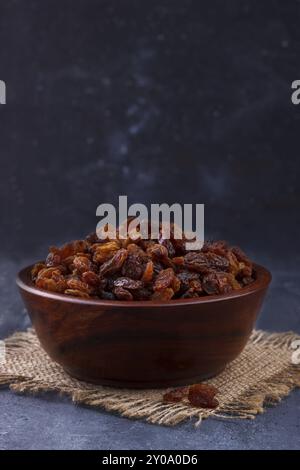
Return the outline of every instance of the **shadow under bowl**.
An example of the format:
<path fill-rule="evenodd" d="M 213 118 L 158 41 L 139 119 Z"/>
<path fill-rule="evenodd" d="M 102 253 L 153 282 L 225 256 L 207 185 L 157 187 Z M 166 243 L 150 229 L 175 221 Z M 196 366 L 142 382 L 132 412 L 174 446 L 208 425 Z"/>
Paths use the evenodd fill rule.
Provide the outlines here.
<path fill-rule="evenodd" d="M 227 364 L 237 357 L 246 345 L 253 328 L 272 275 L 262 266 L 254 265 L 256 279 L 252 284 L 240 290 L 226 295 L 208 296 L 196 299 L 180 299 L 167 302 L 139 301 L 113 301 L 81 299 L 36 288 L 31 280 L 30 274 L 32 266 L 22 269 L 17 278 L 17 284 L 43 349 L 72 376 L 84 381 L 117 387 L 140 388 L 153 388 L 175 386 L 198 382 L 221 372 Z"/>

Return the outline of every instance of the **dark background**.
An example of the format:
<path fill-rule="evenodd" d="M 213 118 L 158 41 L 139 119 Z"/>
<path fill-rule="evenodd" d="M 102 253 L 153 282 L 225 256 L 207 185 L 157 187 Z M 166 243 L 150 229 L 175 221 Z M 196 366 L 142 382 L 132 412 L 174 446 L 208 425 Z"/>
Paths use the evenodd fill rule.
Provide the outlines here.
<path fill-rule="evenodd" d="M 7 84 L 7 104 L 0 106 L 1 209 L 0 242 L 0 286 L 1 292 L 0 337 L 29 324 L 15 287 L 15 273 L 23 265 L 44 257 L 49 245 L 80 237 L 94 229 L 97 222 L 96 207 L 103 202 L 116 203 L 118 195 L 127 194 L 130 202 L 205 203 L 206 237 L 224 238 L 239 245 L 257 261 L 269 267 L 273 274 L 272 289 L 265 303 L 259 326 L 275 330 L 300 330 L 299 246 L 300 230 L 299 140 L 300 108 L 291 103 L 291 82 L 300 78 L 300 1 L 252 1 L 188 0 L 153 1 L 55 0 L 4 0 L 0 6 L 0 78 Z"/>
<path fill-rule="evenodd" d="M 42 0 L 1 1 L 0 14 L 0 78 L 7 83 L 7 106 L 1 106 L 1 179 L 2 249 L 11 256 L 43 254 L 48 244 L 83 235 L 96 225 L 95 209 L 102 202 L 116 202 L 119 194 L 127 194 L 130 202 L 167 202 L 206 203 L 206 234 L 233 240 L 249 250 L 263 250 L 276 258 L 300 237 L 299 135 L 300 108 L 291 104 L 291 82 L 299 78 L 300 4 L 296 1 L 208 1 L 164 1 Z"/>

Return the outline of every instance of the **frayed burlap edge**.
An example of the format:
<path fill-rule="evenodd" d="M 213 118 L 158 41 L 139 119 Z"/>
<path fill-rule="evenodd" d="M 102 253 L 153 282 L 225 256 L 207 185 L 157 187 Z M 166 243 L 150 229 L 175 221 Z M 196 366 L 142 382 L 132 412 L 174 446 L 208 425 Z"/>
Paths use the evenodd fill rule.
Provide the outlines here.
<path fill-rule="evenodd" d="M 237 418 L 242 419 L 254 419 L 256 415 L 263 412 L 267 406 L 276 404 L 289 394 L 293 388 L 300 387 L 300 365 L 292 365 L 291 358 L 292 353 L 291 344 L 296 340 L 300 340 L 300 336 L 292 332 L 282 333 L 270 333 L 259 330 L 253 332 L 248 344 L 252 348 L 258 348 L 274 355 L 278 351 L 284 356 L 283 365 L 280 371 L 265 379 L 261 379 L 256 383 L 240 393 L 234 390 L 222 400 L 222 386 L 220 392 L 219 407 L 214 410 L 201 409 L 193 407 L 187 403 L 167 404 L 162 403 L 162 395 L 167 390 L 138 390 L 118 389 L 93 385 L 79 381 L 70 377 L 39 348 L 45 356 L 44 360 L 51 365 L 52 370 L 58 371 L 60 378 L 56 381 L 49 380 L 49 377 L 29 377 L 24 370 L 24 375 L 11 371 L 1 365 L 0 369 L 0 385 L 9 385 L 10 389 L 18 393 L 26 393 L 37 394 L 45 392 L 55 392 L 69 396 L 74 403 L 95 407 L 102 408 L 110 412 L 114 412 L 128 418 L 137 419 L 143 419 L 153 424 L 173 426 L 191 418 L 196 418 L 196 427 L 200 424 L 203 419 L 210 417 L 225 419 Z M 7 352 L 17 356 L 37 346 L 37 338 L 32 328 L 25 332 L 18 332 L 5 340 Z M 218 379 L 212 379 L 206 382 L 217 385 Z M 226 369 L 223 373 L 226 380 Z"/>

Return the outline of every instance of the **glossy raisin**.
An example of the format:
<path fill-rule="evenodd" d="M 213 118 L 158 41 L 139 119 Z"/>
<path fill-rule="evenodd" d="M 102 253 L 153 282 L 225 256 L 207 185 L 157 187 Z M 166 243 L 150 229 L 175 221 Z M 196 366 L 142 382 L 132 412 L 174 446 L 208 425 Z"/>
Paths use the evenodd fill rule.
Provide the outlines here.
<path fill-rule="evenodd" d="M 53 267 L 57 266 L 61 264 L 61 259 L 62 261 L 60 254 L 54 251 L 49 253 L 46 259 L 46 266 L 49 267 Z"/>
<path fill-rule="evenodd" d="M 213 386 L 205 384 L 194 384 L 189 387 L 188 395 L 188 399 L 191 405 L 196 407 L 213 409 L 217 407 L 219 403 L 215 396 L 218 392 L 217 388 Z"/>
<path fill-rule="evenodd" d="M 100 291 L 100 298 L 102 298 L 104 300 L 115 300 L 116 298 L 114 294 L 112 293 L 114 292 L 104 291 Z"/>
<path fill-rule="evenodd" d="M 127 277 L 121 277 L 114 280 L 114 287 L 121 287 L 125 289 L 134 290 L 140 289 L 143 287 L 143 283 L 140 281 L 131 279 Z"/>
<path fill-rule="evenodd" d="M 145 268 L 144 272 L 142 276 L 142 280 L 144 283 L 148 283 L 152 281 L 154 270 L 154 265 L 152 261 L 150 261 L 152 260 L 148 261 L 145 267 Z"/>
<path fill-rule="evenodd" d="M 74 289 L 67 289 L 63 292 L 68 295 L 77 297 L 84 298 L 88 299 L 90 297 L 89 294 L 83 291 Z"/>
<path fill-rule="evenodd" d="M 188 252 L 184 257 L 184 264 L 187 269 L 201 273 L 205 273 L 209 271 L 209 263 L 206 254 L 199 252 Z"/>
<path fill-rule="evenodd" d="M 126 289 L 122 287 L 118 287 L 114 288 L 113 292 L 115 296 L 118 300 L 123 300 L 128 301 L 133 300 L 133 297 L 131 293 Z"/>
<path fill-rule="evenodd" d="M 128 256 L 122 268 L 122 275 L 137 280 L 141 279 L 145 269 L 147 258 L 144 252 L 140 248 L 135 245 L 130 244 L 127 249 Z"/>
<path fill-rule="evenodd" d="M 157 291 L 168 288 L 170 286 L 171 286 L 174 280 L 175 276 L 175 274 L 172 268 L 167 268 L 167 269 L 160 271 L 155 280 L 154 285 L 154 290 Z"/>
<path fill-rule="evenodd" d="M 172 288 L 166 288 L 154 292 L 151 298 L 156 301 L 166 301 L 171 300 L 174 295 L 174 292 Z"/>
<path fill-rule="evenodd" d="M 102 244 L 97 244 L 92 246 L 93 256 L 93 261 L 96 263 L 103 263 L 111 259 L 119 249 L 121 244 L 117 241 L 110 241 Z"/>
<path fill-rule="evenodd" d="M 89 293 L 91 292 L 91 288 L 87 283 L 77 279 L 72 278 L 67 280 L 67 285 L 68 289 L 81 291 L 85 293 Z"/>
<path fill-rule="evenodd" d="M 80 255 L 82 256 L 74 256 L 73 263 L 74 267 L 79 273 L 83 273 L 91 270 L 92 263 L 91 262 L 87 257 Z"/>
<path fill-rule="evenodd" d="M 126 249 L 120 249 L 115 253 L 113 257 L 103 264 L 101 266 L 99 270 L 99 275 L 102 276 L 115 273 L 121 269 L 128 255 L 128 253 Z"/>
<path fill-rule="evenodd" d="M 132 294 L 135 300 L 150 300 L 151 297 L 153 293 L 150 289 L 144 288 L 140 288 L 142 289 L 134 290 L 133 289 Z"/>
<path fill-rule="evenodd" d="M 103 282 L 95 272 L 91 271 L 85 271 L 82 275 L 82 280 L 88 285 L 93 287 L 97 287 L 100 286 L 101 282 Z M 105 286 L 106 284 L 106 279 L 105 281 Z"/>
<path fill-rule="evenodd" d="M 167 254 L 168 257 L 172 258 L 176 255 L 176 251 L 171 241 L 171 240 L 160 238 L 159 241 L 160 244 L 166 248 L 168 253 Z"/>
<path fill-rule="evenodd" d="M 46 268 L 46 267 L 44 263 L 38 263 L 36 264 L 35 264 L 31 271 L 31 276 L 33 281 L 35 281 L 38 275 L 39 271 Z"/>
<path fill-rule="evenodd" d="M 154 259 L 161 260 L 168 257 L 168 251 L 166 247 L 162 245 L 157 244 L 153 244 L 155 245 L 150 246 L 147 250 L 148 255 Z"/>

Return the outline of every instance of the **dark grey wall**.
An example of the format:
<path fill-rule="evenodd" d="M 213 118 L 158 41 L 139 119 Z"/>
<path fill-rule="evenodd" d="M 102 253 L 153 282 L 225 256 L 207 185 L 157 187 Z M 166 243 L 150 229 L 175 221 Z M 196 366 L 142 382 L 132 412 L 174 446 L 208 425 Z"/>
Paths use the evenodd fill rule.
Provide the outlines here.
<path fill-rule="evenodd" d="M 197 202 L 206 204 L 206 231 L 209 236 L 226 238 L 241 245 L 258 259 L 262 254 L 291 263 L 294 256 L 292 249 L 300 234 L 299 151 L 300 108 L 291 104 L 291 82 L 299 78 L 300 12 L 299 2 L 265 1 L 166 1 L 42 0 L 5 0 L 0 5 L 0 77 L 7 85 L 7 104 L 0 107 L 1 207 L 1 249 L 10 257 L 34 259 L 42 255 L 49 243 L 58 243 L 65 239 L 79 237 L 96 227 L 95 208 L 102 202 L 115 202 L 118 194 L 128 194 L 130 202 Z"/>

